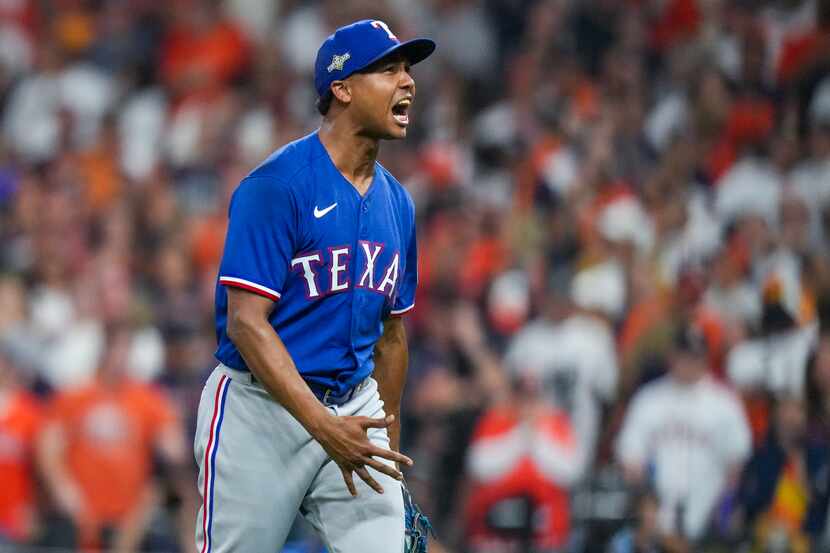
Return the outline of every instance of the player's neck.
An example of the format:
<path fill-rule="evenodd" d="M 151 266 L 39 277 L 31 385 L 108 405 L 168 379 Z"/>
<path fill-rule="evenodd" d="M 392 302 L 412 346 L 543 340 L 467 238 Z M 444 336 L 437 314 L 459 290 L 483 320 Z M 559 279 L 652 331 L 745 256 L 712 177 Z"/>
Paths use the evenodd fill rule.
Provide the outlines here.
<path fill-rule="evenodd" d="M 319 131 L 319 138 L 335 166 L 339 171 L 358 191 L 362 196 L 368 189 L 374 176 L 375 164 L 379 149 L 379 140 L 362 136 L 356 130 L 345 125 L 344 118 L 338 118 L 332 121 L 324 119 Z"/>

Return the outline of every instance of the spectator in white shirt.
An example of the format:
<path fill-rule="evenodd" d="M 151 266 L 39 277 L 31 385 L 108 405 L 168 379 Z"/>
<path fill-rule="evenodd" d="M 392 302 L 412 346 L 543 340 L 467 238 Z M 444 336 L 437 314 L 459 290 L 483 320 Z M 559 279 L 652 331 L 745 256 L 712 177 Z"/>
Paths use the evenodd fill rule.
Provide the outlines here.
<path fill-rule="evenodd" d="M 616 455 L 630 481 L 636 485 L 651 480 L 660 502 L 659 517 L 660 528 L 666 535 L 693 541 L 705 536 L 713 509 L 726 489 L 735 482 L 740 467 L 750 453 L 750 434 L 743 408 L 735 395 L 709 375 L 706 360 L 705 343 L 699 333 L 687 327 L 678 333 L 670 360 L 670 374 L 645 386 L 635 395 L 629 408 L 616 447 Z"/>

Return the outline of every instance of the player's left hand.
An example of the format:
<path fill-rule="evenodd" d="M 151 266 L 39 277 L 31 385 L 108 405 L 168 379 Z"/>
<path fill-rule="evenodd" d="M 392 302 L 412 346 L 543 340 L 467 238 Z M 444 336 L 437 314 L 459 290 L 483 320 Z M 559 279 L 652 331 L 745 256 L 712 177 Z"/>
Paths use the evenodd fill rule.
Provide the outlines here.
<path fill-rule="evenodd" d="M 384 488 L 370 475 L 367 466 L 398 480 L 402 480 L 403 476 L 396 468 L 385 463 L 378 458 L 386 459 L 409 466 L 413 464 L 412 460 L 403 454 L 376 446 L 368 438 L 367 431 L 371 428 L 388 428 L 395 420 L 393 414 L 383 418 L 356 417 L 352 416 L 332 417 L 316 438 L 335 463 L 340 467 L 345 482 L 352 496 L 358 496 L 353 477 L 354 472 L 375 491 L 382 494 Z"/>

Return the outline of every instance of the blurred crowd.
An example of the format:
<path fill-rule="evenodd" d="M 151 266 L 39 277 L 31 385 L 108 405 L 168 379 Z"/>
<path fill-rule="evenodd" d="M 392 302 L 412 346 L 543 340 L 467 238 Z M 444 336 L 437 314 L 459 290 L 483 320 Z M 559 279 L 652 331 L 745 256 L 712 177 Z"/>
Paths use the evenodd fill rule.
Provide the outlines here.
<path fill-rule="evenodd" d="M 243 176 L 272 150 L 319 125 L 311 77 L 316 48 L 335 27 L 357 19 L 382 19 L 401 37 L 432 36 L 439 44 L 436 56 L 413 70 L 418 90 L 407 140 L 382 145 L 380 161 L 410 189 L 418 210 L 420 281 L 415 310 L 407 319 L 411 360 L 404 402 L 403 448 L 417 463 L 407 474 L 410 488 L 438 531 L 436 550 L 476 553 L 543 552 L 677 553 L 700 551 L 795 553 L 829 551 L 830 464 L 830 0 L 348 0 L 1 0 L 0 5 L 0 548 L 136 551 L 192 551 L 197 494 L 191 446 L 196 408 L 214 351 L 213 298 L 230 194 Z M 317 553 L 321 548 L 299 520 L 286 551 Z"/>

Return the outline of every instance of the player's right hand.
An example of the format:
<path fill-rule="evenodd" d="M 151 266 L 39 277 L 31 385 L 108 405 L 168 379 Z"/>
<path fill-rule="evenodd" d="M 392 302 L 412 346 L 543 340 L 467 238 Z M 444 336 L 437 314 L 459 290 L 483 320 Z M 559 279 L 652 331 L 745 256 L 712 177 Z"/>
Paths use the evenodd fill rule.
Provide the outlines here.
<path fill-rule="evenodd" d="M 394 421 L 394 416 L 390 415 L 384 418 L 376 418 L 349 416 L 332 416 L 325 427 L 317 437 L 318 441 L 341 470 L 345 482 L 352 496 L 357 496 L 357 492 L 353 479 L 354 472 L 378 493 L 383 493 L 383 487 L 372 477 L 367 468 L 370 467 L 395 479 L 402 480 L 403 476 L 396 468 L 381 461 L 378 457 L 411 466 L 414 462 L 403 454 L 376 446 L 368 438 L 367 431 L 371 428 L 388 428 Z"/>

